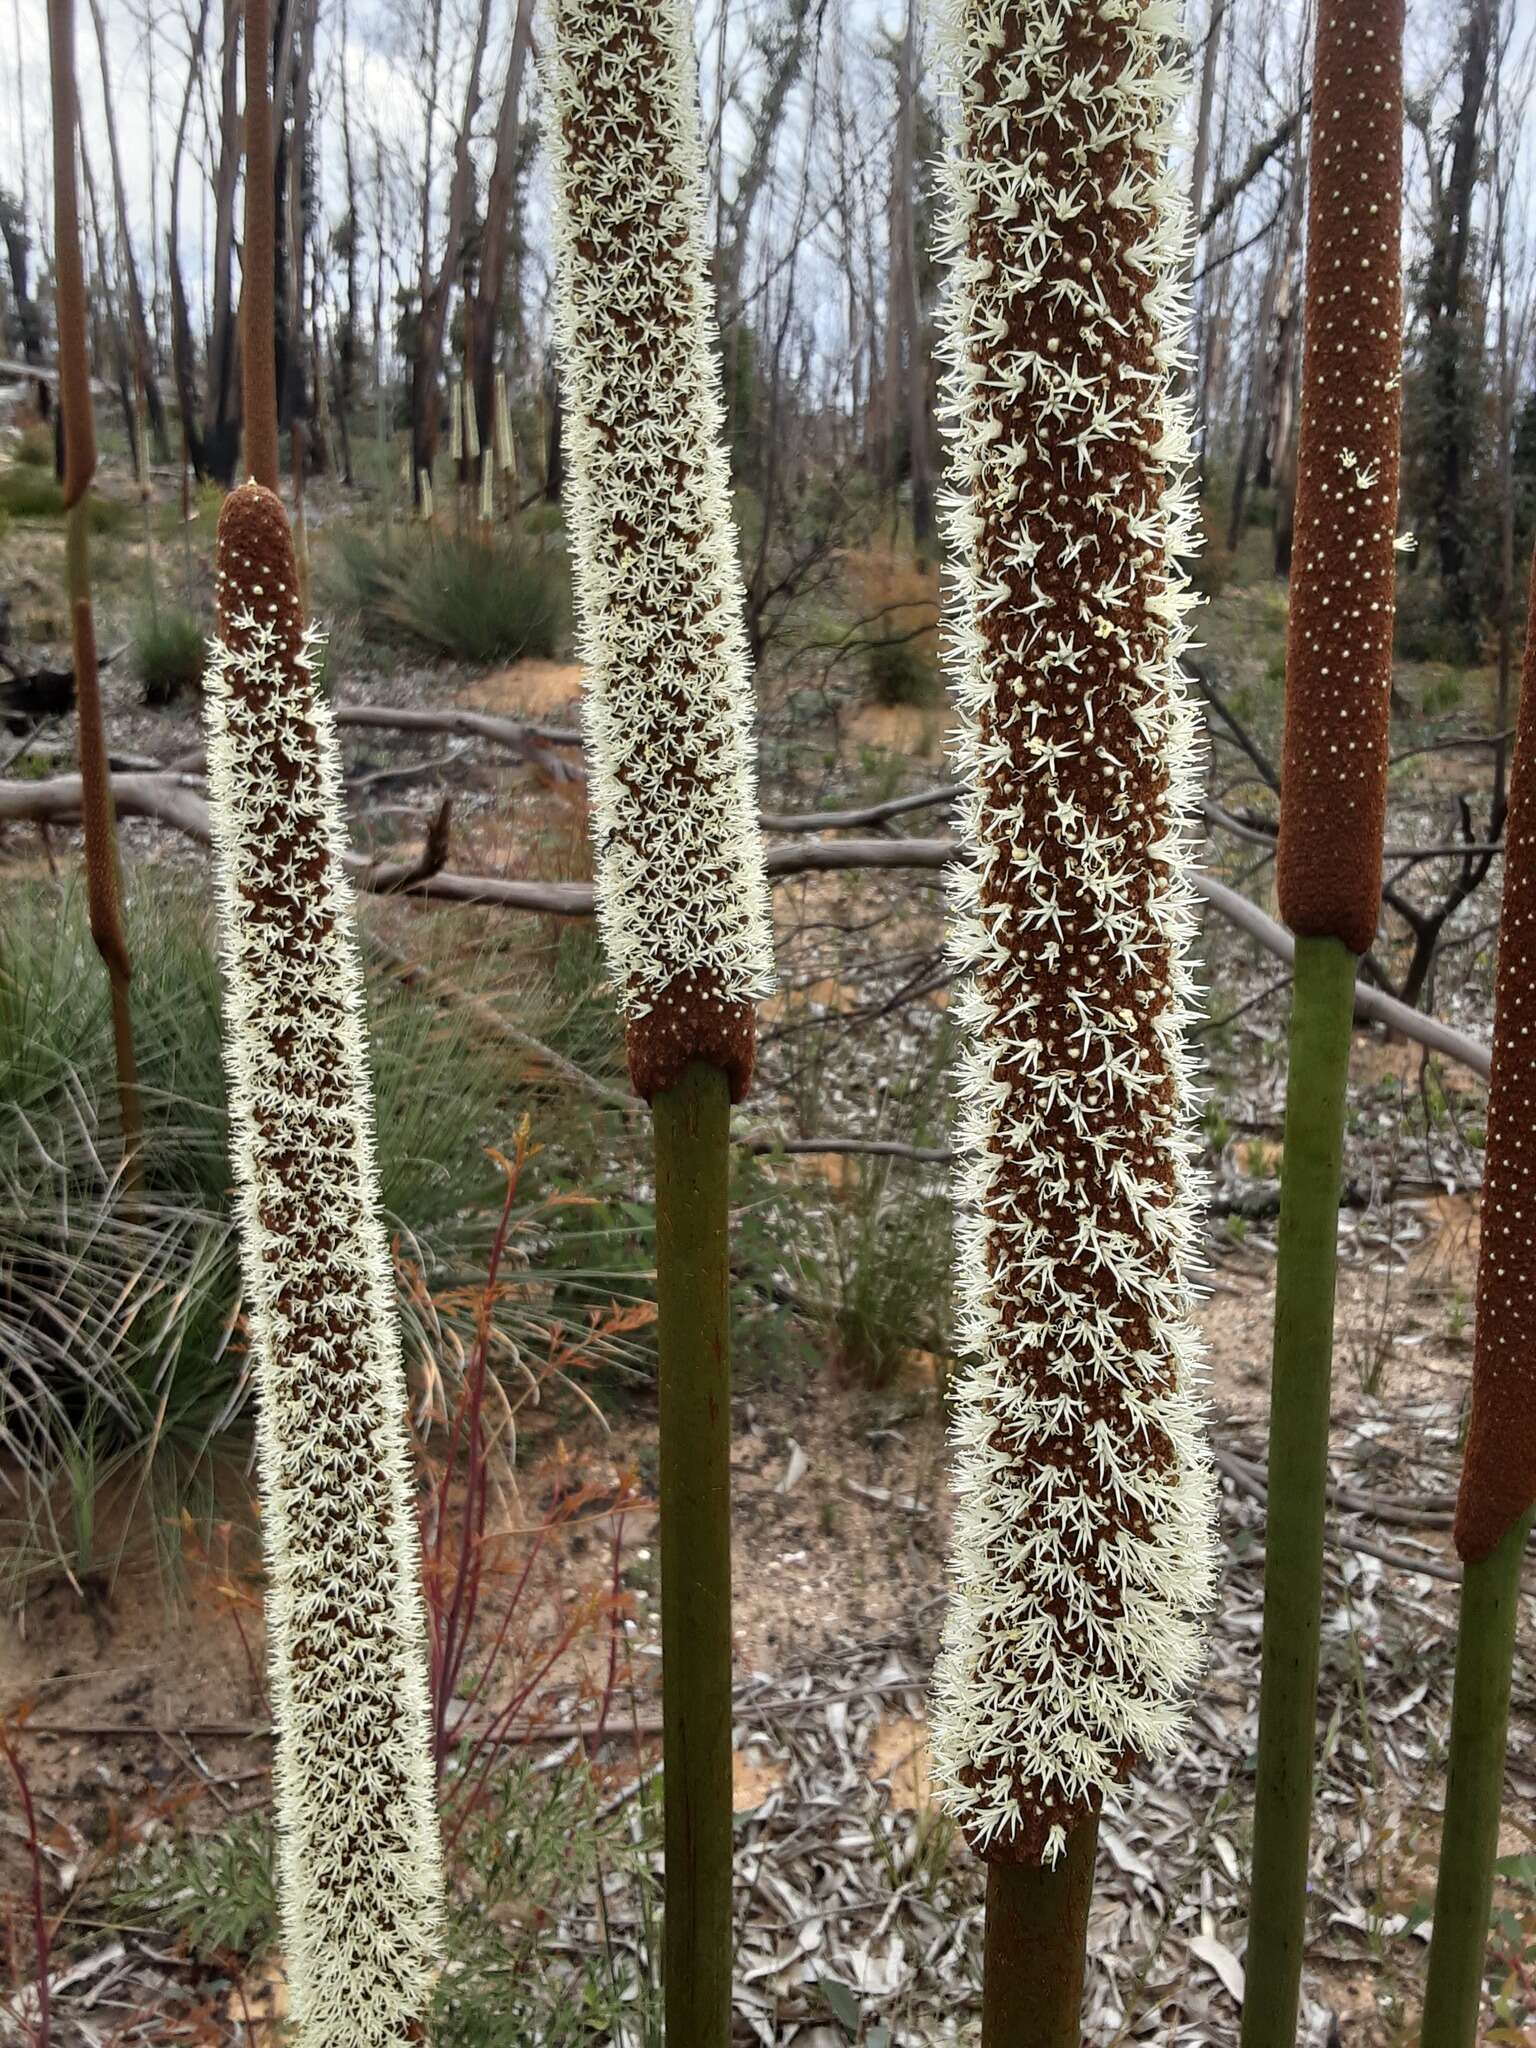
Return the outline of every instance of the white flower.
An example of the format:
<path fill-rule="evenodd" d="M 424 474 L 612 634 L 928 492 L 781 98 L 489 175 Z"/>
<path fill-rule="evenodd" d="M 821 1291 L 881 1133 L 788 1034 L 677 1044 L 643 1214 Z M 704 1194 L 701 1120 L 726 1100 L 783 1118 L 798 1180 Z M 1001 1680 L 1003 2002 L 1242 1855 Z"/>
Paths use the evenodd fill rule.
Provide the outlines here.
<path fill-rule="evenodd" d="M 697 1052 L 730 1068 L 738 1094 L 746 1076 L 735 1068 L 754 1002 L 772 987 L 771 924 L 755 795 L 751 682 L 714 351 L 689 13 L 680 0 L 555 0 L 548 74 L 559 282 L 558 323 L 569 463 L 568 505 L 577 590 L 601 928 L 626 1021 L 637 1085 L 650 1094 Z"/>
<path fill-rule="evenodd" d="M 955 582 L 947 651 L 960 712 L 961 826 L 971 857 L 953 872 L 951 953 L 959 972 L 958 1286 L 963 1368 L 955 1401 L 953 1592 L 934 1689 L 934 1765 L 944 1801 L 982 1855 L 1054 1863 L 1075 1820 L 1099 1808 L 1136 1760 L 1169 1747 L 1201 1652 L 1197 1616 L 1213 1596 L 1215 1489 L 1206 1449 L 1193 1307 L 1199 1195 L 1185 1031 L 1191 1007 L 1188 814 L 1201 744 L 1179 668 L 1191 598 L 1175 558 L 1192 546 L 1187 418 L 1172 389 L 1186 323 L 1184 206 L 1166 161 L 1182 79 L 1164 59 L 1180 28 L 1171 5 L 1083 7 L 1078 0 L 944 0 L 940 32 L 953 146 L 943 171 L 953 281 L 947 306 L 945 408 L 955 484 L 944 500 Z"/>
<path fill-rule="evenodd" d="M 228 497 L 219 522 L 216 586 L 218 629 L 205 682 L 209 793 L 225 974 L 224 1043 L 248 1319 L 258 1388 L 258 1440 L 276 1748 L 279 1899 L 298 2048 L 403 2048 L 427 2009 L 439 1948 L 442 1883 L 431 1750 L 425 1628 L 394 1282 L 379 1201 L 359 958 L 354 937 L 338 751 L 329 707 L 312 682 L 317 641 L 303 629 L 290 535 L 278 499 L 251 483 Z"/>

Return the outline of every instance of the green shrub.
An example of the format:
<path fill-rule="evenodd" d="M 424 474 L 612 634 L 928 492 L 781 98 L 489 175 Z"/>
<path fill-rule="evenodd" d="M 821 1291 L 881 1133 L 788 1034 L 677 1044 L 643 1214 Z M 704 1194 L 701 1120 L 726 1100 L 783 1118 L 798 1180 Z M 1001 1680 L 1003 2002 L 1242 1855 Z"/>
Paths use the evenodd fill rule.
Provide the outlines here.
<path fill-rule="evenodd" d="M 22 461 L 0 472 L 0 510 L 19 520 L 62 520 L 65 511 L 62 488 L 49 470 Z M 93 532 L 101 534 L 118 532 L 132 521 L 135 512 L 131 506 L 93 492 L 90 501 L 90 525 Z"/>
<path fill-rule="evenodd" d="M 0 1429 L 38 1495 L 62 1481 L 92 1491 L 115 1463 L 164 1449 L 170 1477 L 194 1470 L 245 1404 L 249 1366 L 243 1332 L 219 1031 L 220 977 L 202 888 L 140 882 L 131 905 L 132 999 L 145 1108 L 145 1201 L 140 1219 L 126 1218 L 112 1177 L 117 1163 L 116 1092 L 106 980 L 77 897 L 61 908 L 51 891 L 12 888 L 0 933 Z M 500 1199 L 500 1183 L 482 1148 L 509 1141 L 517 1057 L 463 1009 L 445 1009 L 388 977 L 370 987 L 369 1024 L 384 1202 L 403 1263 L 401 1297 L 408 1362 L 440 1372 L 472 1315 L 487 1235 L 485 1208 Z M 542 1357 L 553 1325 L 555 1285 L 540 1251 L 549 1201 L 532 1193 L 513 1218 L 520 1280 L 495 1309 L 508 1349 Z M 613 1292 L 591 1260 L 579 1278 L 566 1266 L 558 1280 L 578 1319 Z M 433 1306 L 404 1265 L 453 1292 L 446 1307 Z M 594 1361 L 630 1355 L 621 1344 L 588 1343 Z"/>
<path fill-rule="evenodd" d="M 187 612 L 164 606 L 142 613 L 134 635 L 134 658 L 147 706 L 163 706 L 199 688 L 207 657 L 207 638 L 201 620 Z"/>
<path fill-rule="evenodd" d="M 830 1249 L 824 1268 L 829 1301 L 830 1336 L 837 1365 L 871 1391 L 889 1387 L 915 1349 L 942 1352 L 946 1349 L 951 1255 L 951 1208 L 945 1195 L 924 1190 L 912 1164 L 877 1156 L 853 1163 L 831 1216 Z"/>
<path fill-rule="evenodd" d="M 940 679 L 932 661 L 920 649 L 920 642 L 891 638 L 870 641 L 864 660 L 865 683 L 868 696 L 874 703 L 888 707 L 933 705 L 941 695 Z"/>
<path fill-rule="evenodd" d="M 20 435 L 14 457 L 18 464 L 51 470 L 54 462 L 54 436 L 47 426 L 39 423 L 24 429 Z"/>
<path fill-rule="evenodd" d="M 655 1877 L 651 1865 L 659 1850 L 660 1802 L 644 1780 L 634 1800 L 603 1805 L 584 1757 L 548 1772 L 515 1758 L 495 1774 L 487 1801 L 451 1843 L 445 1966 L 435 1993 L 430 2036 L 438 2048 L 588 2048 L 594 2042 L 659 2039 Z M 112 1920 L 147 1924 L 177 1939 L 196 1961 L 239 1976 L 275 1951 L 279 1937 L 273 1873 L 274 1845 L 270 1812 L 264 1809 L 237 1815 L 214 1831 L 198 1834 L 183 1826 L 118 1864 L 96 1887 Z M 597 1941 L 549 1945 L 547 1929 L 573 1911 L 598 1926 Z"/>
<path fill-rule="evenodd" d="M 516 540 L 422 533 L 416 528 L 400 528 L 392 535 L 341 534 L 334 551 L 339 595 L 359 611 L 364 631 L 378 638 L 407 638 L 446 656 L 480 664 L 554 654 L 566 610 L 563 566 L 557 556 L 529 554 Z"/>
<path fill-rule="evenodd" d="M 1451 667 L 1474 665 L 1480 656 L 1477 628 L 1460 624 L 1449 616 L 1441 584 L 1432 571 L 1422 566 L 1406 576 L 1400 568 L 1396 596 L 1394 654 L 1397 661 L 1441 663 Z"/>

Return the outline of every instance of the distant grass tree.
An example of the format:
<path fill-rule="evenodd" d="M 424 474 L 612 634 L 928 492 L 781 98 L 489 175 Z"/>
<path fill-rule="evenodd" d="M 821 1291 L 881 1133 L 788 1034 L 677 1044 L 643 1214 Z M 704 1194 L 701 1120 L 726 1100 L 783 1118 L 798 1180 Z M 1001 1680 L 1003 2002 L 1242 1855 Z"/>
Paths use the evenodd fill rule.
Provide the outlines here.
<path fill-rule="evenodd" d="M 1323 1579 L 1338 1211 L 1356 967 L 1375 937 L 1380 904 L 1390 706 L 1401 385 L 1401 205 L 1403 0 L 1320 0 L 1314 60 L 1303 356 L 1294 539 L 1287 638 L 1284 750 L 1277 872 L 1280 910 L 1297 938 L 1289 1052 L 1270 1416 L 1261 1692 L 1243 2048 L 1293 2048 L 1305 1941 Z"/>
<path fill-rule="evenodd" d="M 656 1171 L 666 1895 L 662 1966 L 670 2048 L 724 2048 L 730 2036 L 732 1875 L 728 1257 L 729 1105 L 746 1091 L 755 1056 L 755 1002 L 771 985 L 771 925 L 754 790 L 751 683 L 714 342 L 690 9 L 676 0 L 558 0 L 552 12 L 549 83 L 558 260 L 558 328 L 566 426 L 568 517 L 576 577 L 601 931 L 623 1013 L 631 1077 L 654 1111 Z"/>
<path fill-rule="evenodd" d="M 1076 2048 L 1099 1814 L 1139 1759 L 1165 1754 L 1175 1740 L 1214 1581 L 1214 1481 L 1203 1434 L 1192 1276 L 1200 1212 L 1187 1047 L 1192 852 L 1186 834 L 1201 746 L 1179 667 L 1191 599 L 1177 560 L 1191 545 L 1187 413 L 1173 386 L 1188 316 L 1179 179 L 1168 163 L 1183 76 L 1165 60 L 1181 29 L 1173 5 L 1081 7 L 1073 0 L 950 0 L 940 19 L 954 129 L 944 177 L 953 265 L 945 344 L 952 458 L 947 520 L 955 580 L 948 657 L 961 719 L 963 861 L 954 872 L 951 954 L 959 973 L 958 1375 L 954 1384 L 952 1596 L 934 1684 L 932 1757 L 943 1803 L 988 1867 L 982 2022 L 984 2048 Z"/>

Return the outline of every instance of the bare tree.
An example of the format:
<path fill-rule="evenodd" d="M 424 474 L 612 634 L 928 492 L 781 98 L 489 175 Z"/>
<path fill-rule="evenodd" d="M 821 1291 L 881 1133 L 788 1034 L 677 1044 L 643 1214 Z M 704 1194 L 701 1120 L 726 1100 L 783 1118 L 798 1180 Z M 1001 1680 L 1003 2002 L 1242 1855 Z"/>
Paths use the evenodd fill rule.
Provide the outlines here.
<path fill-rule="evenodd" d="M 117 236 L 117 254 L 126 300 L 127 332 L 132 351 L 134 379 L 143 396 L 158 462 L 170 460 L 164 409 L 156 375 L 143 294 L 129 226 L 121 156 L 119 148 L 105 27 L 100 0 L 89 0 L 96 38 Z M 136 460 L 138 456 L 137 441 L 132 437 Z"/>

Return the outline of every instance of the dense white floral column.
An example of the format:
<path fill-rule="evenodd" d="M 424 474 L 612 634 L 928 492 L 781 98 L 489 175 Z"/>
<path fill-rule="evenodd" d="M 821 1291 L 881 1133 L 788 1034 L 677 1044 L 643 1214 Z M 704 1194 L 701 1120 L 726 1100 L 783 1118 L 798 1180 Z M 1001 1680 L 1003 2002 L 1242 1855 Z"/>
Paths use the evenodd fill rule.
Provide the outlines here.
<path fill-rule="evenodd" d="M 248 1321 L 255 1363 L 270 1665 L 277 1738 L 275 1785 L 283 1946 L 299 2048 L 392 2048 L 420 2040 L 438 1956 L 442 1886 L 430 1739 L 424 1612 L 394 1283 L 380 1207 L 359 958 L 353 929 L 339 760 L 330 708 L 314 682 L 316 639 L 304 627 L 291 536 L 279 499 L 252 482 L 225 499 L 217 539 L 217 633 L 205 682 L 209 788 L 225 971 L 224 1036 Z"/>
<path fill-rule="evenodd" d="M 1201 744 L 1179 669 L 1190 599 L 1177 559 L 1191 540 L 1186 416 L 1174 386 L 1186 321 L 1184 204 L 1167 162 L 1183 81 L 1164 56 L 1181 33 L 1178 9 L 1155 0 L 947 0 L 938 12 L 952 144 L 943 172 L 953 281 L 947 307 L 945 413 L 953 460 L 945 513 L 955 581 L 948 654 L 961 721 L 963 863 L 954 871 L 952 957 L 961 974 L 958 1272 L 963 1353 L 954 1427 L 953 1593 L 935 1682 L 933 1758 L 944 1801 L 979 1854 L 995 1862 L 1055 1865 L 1076 1822 L 1096 1814 L 1136 1761 L 1168 1749 L 1202 1648 L 1197 1617 L 1212 1599 L 1214 1486 L 1205 1445 L 1193 1306 L 1200 1195 L 1191 1129 L 1188 838 Z"/>
<path fill-rule="evenodd" d="M 691 1057 L 723 1066 L 739 1101 L 751 1073 L 753 1004 L 772 988 L 771 928 L 752 761 L 753 697 L 715 357 L 690 12 L 675 0 L 557 0 L 548 70 L 559 264 L 558 330 L 568 457 L 567 518 L 574 558 L 602 933 L 624 1014 L 633 1079 L 647 1099 L 676 1080 Z"/>

